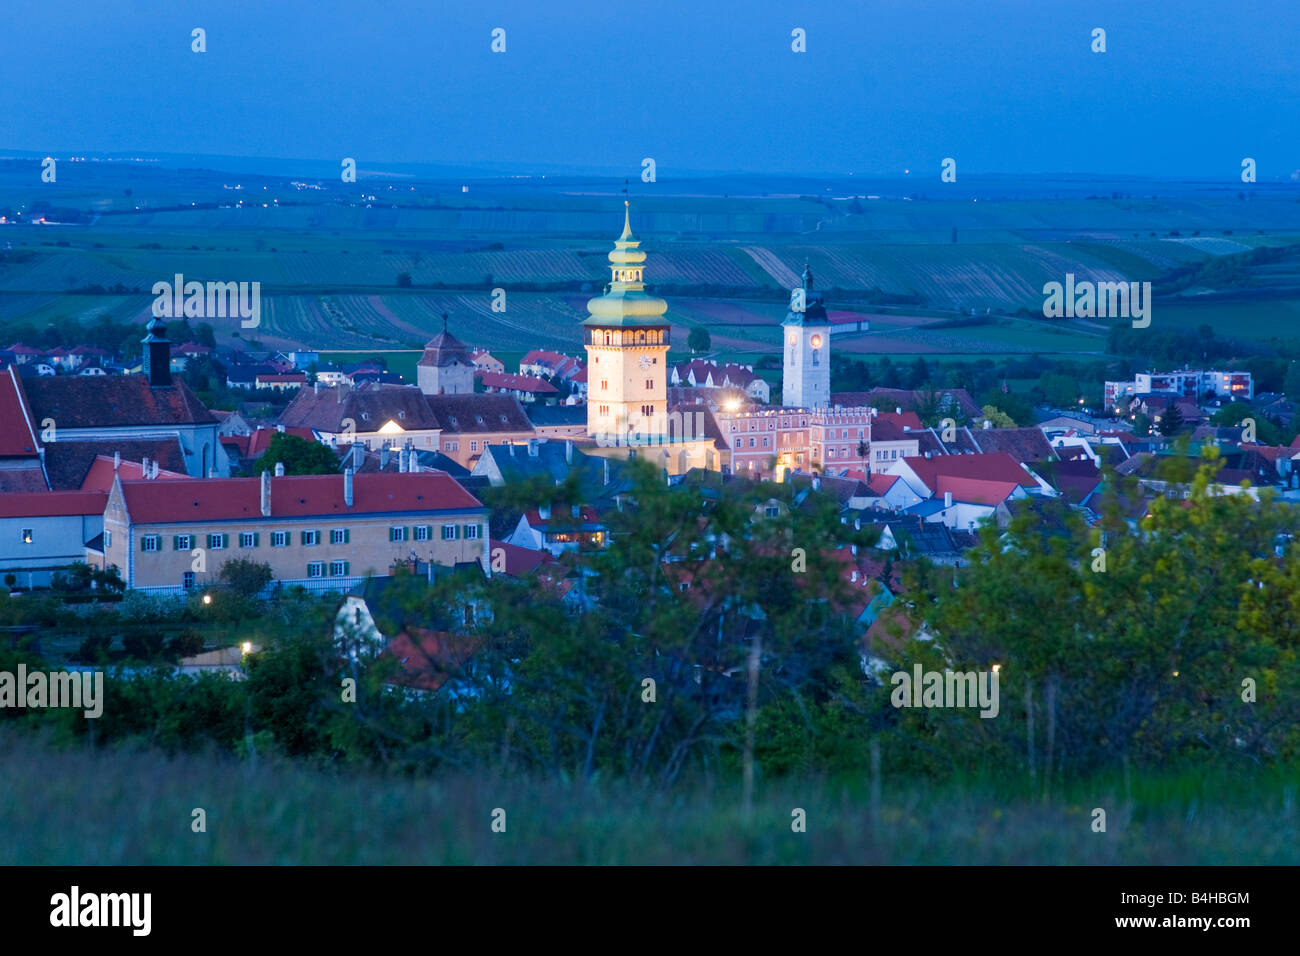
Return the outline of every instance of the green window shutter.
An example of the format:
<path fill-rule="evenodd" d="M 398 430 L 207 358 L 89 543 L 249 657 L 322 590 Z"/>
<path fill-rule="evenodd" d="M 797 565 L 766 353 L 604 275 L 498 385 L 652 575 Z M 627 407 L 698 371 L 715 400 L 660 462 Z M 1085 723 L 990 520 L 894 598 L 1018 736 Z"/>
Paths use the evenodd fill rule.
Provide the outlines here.
<path fill-rule="evenodd" d="M 255 532 L 253 534 L 253 547 L 256 548 L 259 546 L 260 534 L 261 533 Z"/>
<path fill-rule="evenodd" d="M 173 537 L 173 546 L 174 550 L 181 550 L 180 545 L 180 537 L 181 536 L 177 535 Z"/>
<path fill-rule="evenodd" d="M 223 549 L 229 547 L 229 535 L 224 532 L 221 536 Z"/>
<path fill-rule="evenodd" d="M 308 533 L 304 530 L 301 534 L 301 544 L 306 546 L 308 539 Z"/>
<path fill-rule="evenodd" d="M 454 538 L 458 540 L 462 537 L 462 529 L 460 525 L 454 525 Z"/>
<path fill-rule="evenodd" d="M 146 543 L 149 536 L 143 534 L 140 539 L 140 544 L 142 552 L 146 550 Z"/>
<path fill-rule="evenodd" d="M 350 542 L 350 529 L 344 529 L 344 543 L 346 544 Z"/>
<path fill-rule="evenodd" d="M 426 526 L 426 536 L 428 540 L 433 541 L 433 526 Z"/>

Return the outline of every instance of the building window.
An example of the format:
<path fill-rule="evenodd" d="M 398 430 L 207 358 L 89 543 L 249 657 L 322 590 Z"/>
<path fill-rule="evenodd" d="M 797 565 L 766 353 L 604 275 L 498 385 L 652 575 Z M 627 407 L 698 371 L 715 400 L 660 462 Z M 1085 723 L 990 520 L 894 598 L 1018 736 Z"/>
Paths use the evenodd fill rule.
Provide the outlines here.
<path fill-rule="evenodd" d="M 645 380 L 645 386 L 647 390 L 653 390 L 654 386 L 653 380 Z"/>
<path fill-rule="evenodd" d="M 181 551 L 189 551 L 194 547 L 193 542 L 193 536 L 187 534 L 185 535 L 178 535 L 174 537 L 174 550 Z"/>
<path fill-rule="evenodd" d="M 324 569 L 324 562 L 310 562 L 307 567 L 307 573 L 309 578 L 323 577 Z"/>
<path fill-rule="evenodd" d="M 106 549 L 112 547 L 112 531 L 105 528 L 104 537 L 104 544 Z"/>
<path fill-rule="evenodd" d="M 414 529 L 414 540 L 419 541 L 424 541 L 429 540 L 431 533 L 431 526 L 416 526 Z"/>
<path fill-rule="evenodd" d="M 408 528 L 404 527 L 390 527 L 390 542 L 402 542 L 408 540 Z"/>
<path fill-rule="evenodd" d="M 350 537 L 349 529 L 331 529 L 331 544 L 337 545 L 349 543 Z"/>
<path fill-rule="evenodd" d="M 314 546 L 319 545 L 320 538 L 320 534 L 317 529 L 312 531 L 303 531 L 301 534 L 301 543 L 305 546 Z"/>
<path fill-rule="evenodd" d="M 471 452 L 476 452 L 478 449 L 478 441 L 471 441 L 470 448 Z"/>
<path fill-rule="evenodd" d="M 456 536 L 455 531 L 455 526 L 451 525 L 443 525 L 442 527 L 441 536 L 443 541 L 454 540 Z"/>
<path fill-rule="evenodd" d="M 277 531 L 272 533 L 272 547 L 286 547 L 289 543 L 289 532 L 285 531 Z"/>
<path fill-rule="evenodd" d="M 240 548 L 256 548 L 258 545 L 259 533 L 240 533 Z"/>
<path fill-rule="evenodd" d="M 207 534 L 207 545 L 209 550 L 222 550 L 226 548 L 228 540 L 228 535 L 223 533 L 217 534 Z"/>
<path fill-rule="evenodd" d="M 330 565 L 330 575 L 334 577 L 340 577 L 347 576 L 349 565 L 347 561 L 333 561 Z"/>
<path fill-rule="evenodd" d="M 769 447 L 769 437 L 764 435 L 762 444 L 764 448 Z"/>
<path fill-rule="evenodd" d="M 188 590 L 193 588 L 195 584 L 195 573 L 191 571 L 183 572 L 183 583 L 182 585 L 184 589 Z"/>
<path fill-rule="evenodd" d="M 458 451 L 458 441 L 450 441 L 446 443 L 446 449 L 453 452 Z"/>
<path fill-rule="evenodd" d="M 765 512 L 767 518 L 777 518 L 779 515 L 779 507 L 775 504 L 767 504 Z"/>
<path fill-rule="evenodd" d="M 835 458 L 835 449 L 832 447 L 827 450 L 827 454 L 829 458 Z"/>
<path fill-rule="evenodd" d="M 480 526 L 476 524 L 465 525 L 465 539 L 477 539 L 479 536 Z"/>
<path fill-rule="evenodd" d="M 749 437 L 749 447 L 756 447 L 756 439 L 753 437 Z"/>

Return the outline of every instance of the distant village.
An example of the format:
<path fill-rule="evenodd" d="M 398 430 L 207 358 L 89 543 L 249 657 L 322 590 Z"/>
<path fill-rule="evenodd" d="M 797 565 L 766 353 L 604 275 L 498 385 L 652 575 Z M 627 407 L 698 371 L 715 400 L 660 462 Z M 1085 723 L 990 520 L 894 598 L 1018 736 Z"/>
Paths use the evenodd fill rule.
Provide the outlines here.
<path fill-rule="evenodd" d="M 696 485 L 718 495 L 733 483 L 768 483 L 774 507 L 794 507 L 810 493 L 833 497 L 843 523 L 879 529 L 878 547 L 846 557 L 852 582 L 877 582 L 863 594 L 857 620 L 869 628 L 900 586 L 888 567 L 909 558 L 960 565 L 983 522 L 1002 527 L 1025 512 L 1050 525 L 1067 508 L 1095 524 L 1106 465 L 1141 489 L 1124 500 L 1127 520 L 1140 523 L 1155 496 L 1171 490 L 1159 465 L 1175 454 L 1197 459 L 1202 445 L 1218 448 L 1216 481 L 1224 494 L 1274 489 L 1282 498 L 1300 498 L 1294 466 L 1300 447 L 1258 444 L 1250 422 L 1223 428 L 1208 423 L 1215 407 L 1236 399 L 1270 414 L 1293 414 L 1280 396 L 1256 395 L 1249 373 L 1208 369 L 1142 373 L 1134 381 L 1105 383 L 1106 417 L 1043 407 L 1033 427 L 998 427 L 963 389 L 939 389 L 939 422 L 922 422 L 919 392 L 887 388 L 833 393 L 830 384 L 832 323 L 809 269 L 782 324 L 782 405 L 772 405 L 770 384 L 750 367 L 698 358 L 670 366 L 667 303 L 644 290 L 644 261 L 628 217 L 610 255 L 611 282 L 586 308 L 583 357 L 530 350 L 513 370 L 467 341 L 474 335 L 444 316 L 409 383 L 374 362 L 335 367 L 312 351 L 265 352 L 170 342 L 162 319 L 150 322 L 139 368 L 128 368 L 106 350 L 82 346 L 45 351 L 16 342 L 0 352 L 0 576 L 10 592 L 48 589 L 74 564 L 118 575 L 125 589 L 182 598 L 216 585 L 224 562 L 244 558 L 270 567 L 270 587 L 338 592 L 347 606 L 360 611 L 375 580 L 412 570 L 431 579 L 450 568 L 487 576 L 547 573 L 567 553 L 606 545 L 609 514 L 627 505 L 623 466 L 630 457 L 650 460 L 670 485 Z M 485 490 L 531 481 L 553 486 L 573 479 L 583 500 L 559 510 L 540 499 L 525 507 L 487 506 Z M 210 410 L 180 376 L 188 362 L 215 360 L 228 388 L 245 390 L 249 398 L 235 411 Z M 293 474 L 267 449 L 284 435 L 328 450 L 326 473 Z M 1130 422 L 1140 414 L 1178 427 L 1139 437 Z"/>

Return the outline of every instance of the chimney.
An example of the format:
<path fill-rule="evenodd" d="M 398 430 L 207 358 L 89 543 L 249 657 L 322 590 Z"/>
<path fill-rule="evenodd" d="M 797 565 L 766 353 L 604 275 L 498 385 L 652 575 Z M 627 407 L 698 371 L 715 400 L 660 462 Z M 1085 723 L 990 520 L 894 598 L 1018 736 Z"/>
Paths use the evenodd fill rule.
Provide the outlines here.
<path fill-rule="evenodd" d="M 275 465 L 275 471 L 274 473 L 276 477 L 284 477 L 285 471 L 284 464 L 281 462 L 277 462 Z"/>
<path fill-rule="evenodd" d="M 902 409 L 900 406 L 896 406 L 895 413 L 901 415 L 902 413 Z"/>
<path fill-rule="evenodd" d="M 163 388 L 172 386 L 170 367 L 170 343 L 166 337 L 166 323 L 164 319 L 154 315 L 147 327 L 147 335 L 142 341 L 144 347 L 143 352 L 142 371 L 147 376 L 150 388 Z"/>
<path fill-rule="evenodd" d="M 608 457 L 603 459 L 604 471 L 604 477 L 603 484 L 607 486 L 610 482 L 610 461 Z"/>
<path fill-rule="evenodd" d="M 813 473 L 812 479 L 811 486 L 813 490 L 820 490 L 821 486 L 820 474 Z"/>
<path fill-rule="evenodd" d="M 945 509 L 950 509 L 953 504 L 953 497 L 951 491 L 944 492 L 944 505 Z"/>
<path fill-rule="evenodd" d="M 529 457 L 538 457 L 539 451 L 539 442 L 535 439 L 529 439 L 528 444 L 528 451 Z"/>
<path fill-rule="evenodd" d="M 344 502 L 347 507 L 351 508 L 353 505 L 353 490 L 354 474 L 352 468 L 347 468 L 344 472 Z"/>
<path fill-rule="evenodd" d="M 150 463 L 147 456 L 142 458 L 141 469 L 141 476 L 144 480 L 149 478 Z"/>
<path fill-rule="evenodd" d="M 271 513 L 271 477 L 269 471 L 263 470 L 261 473 L 261 485 L 260 508 L 263 517 L 270 517 Z"/>
<path fill-rule="evenodd" d="M 930 459 L 931 457 L 931 452 L 927 450 L 924 454 L 925 459 Z"/>
<path fill-rule="evenodd" d="M 550 518 L 551 509 L 549 504 L 540 504 L 538 507 L 539 518 L 544 521 L 548 521 Z"/>
<path fill-rule="evenodd" d="M 380 449 L 380 470 L 384 470 L 386 467 L 389 460 L 390 454 L 389 446 L 385 445 Z"/>
<path fill-rule="evenodd" d="M 113 466 L 115 474 L 119 470 L 121 462 L 121 457 L 119 452 L 115 450 L 114 455 L 114 461 Z"/>
<path fill-rule="evenodd" d="M 573 456 L 573 444 L 572 440 L 566 440 L 565 447 L 565 453 L 566 463 L 572 464 Z"/>
<path fill-rule="evenodd" d="M 282 424 L 276 424 L 276 432 L 283 434 L 285 431 L 285 426 Z"/>
<path fill-rule="evenodd" d="M 407 470 L 407 454 L 406 449 L 403 448 L 398 450 L 398 472 L 404 474 Z"/>
<path fill-rule="evenodd" d="M 316 380 L 313 385 L 313 394 L 319 395 L 320 384 L 319 380 Z"/>
<path fill-rule="evenodd" d="M 156 460 L 151 460 L 150 464 L 151 470 L 150 478 L 156 479 L 159 472 L 159 462 Z"/>
<path fill-rule="evenodd" d="M 354 441 L 352 446 L 353 470 L 359 470 L 362 465 L 364 457 L 364 449 L 360 442 Z"/>

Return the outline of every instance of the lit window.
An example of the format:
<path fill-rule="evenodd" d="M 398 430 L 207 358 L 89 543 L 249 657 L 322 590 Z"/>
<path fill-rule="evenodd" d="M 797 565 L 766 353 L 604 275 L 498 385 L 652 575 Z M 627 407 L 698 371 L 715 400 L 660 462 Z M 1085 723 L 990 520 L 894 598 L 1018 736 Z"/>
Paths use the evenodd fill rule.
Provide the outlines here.
<path fill-rule="evenodd" d="M 33 543 L 33 529 L 29 528 L 25 528 L 21 530 L 21 538 L 23 543 L 28 544 Z M 144 550 L 150 550 L 147 546 Z"/>

